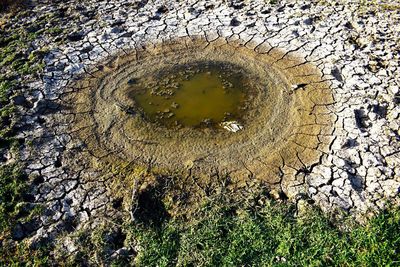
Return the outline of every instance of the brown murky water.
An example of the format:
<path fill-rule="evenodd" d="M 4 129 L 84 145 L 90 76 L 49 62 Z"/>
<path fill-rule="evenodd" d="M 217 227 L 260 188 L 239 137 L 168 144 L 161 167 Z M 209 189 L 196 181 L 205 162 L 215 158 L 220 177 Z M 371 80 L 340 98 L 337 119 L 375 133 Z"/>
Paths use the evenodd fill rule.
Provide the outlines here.
<path fill-rule="evenodd" d="M 248 84 L 241 70 L 233 66 L 221 63 L 199 63 L 195 65 L 188 65 L 178 66 L 168 73 L 161 73 L 157 74 L 155 79 L 148 81 L 133 84 L 131 94 L 136 103 L 143 112 L 146 118 L 153 122 L 156 122 L 168 127 L 182 126 L 197 127 L 220 127 L 220 123 L 226 121 L 240 121 L 245 109 L 246 95 Z"/>

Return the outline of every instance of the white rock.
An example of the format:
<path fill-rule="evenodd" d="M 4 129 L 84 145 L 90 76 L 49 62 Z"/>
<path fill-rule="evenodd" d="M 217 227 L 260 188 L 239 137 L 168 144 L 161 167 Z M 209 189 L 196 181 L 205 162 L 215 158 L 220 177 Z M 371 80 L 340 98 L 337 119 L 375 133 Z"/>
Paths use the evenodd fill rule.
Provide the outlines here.
<path fill-rule="evenodd" d="M 231 132 L 237 132 L 243 129 L 243 127 L 239 122 L 235 121 L 226 121 L 219 124 L 223 127 L 223 128 Z"/>

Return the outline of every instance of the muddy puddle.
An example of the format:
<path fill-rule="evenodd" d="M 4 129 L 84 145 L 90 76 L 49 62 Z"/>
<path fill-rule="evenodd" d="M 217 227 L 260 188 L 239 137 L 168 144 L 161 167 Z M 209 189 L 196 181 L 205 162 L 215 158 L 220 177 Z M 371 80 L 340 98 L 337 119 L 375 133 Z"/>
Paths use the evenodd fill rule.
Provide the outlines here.
<path fill-rule="evenodd" d="M 171 128 L 176 127 L 205 127 L 222 128 L 230 123 L 234 123 L 238 129 L 240 129 L 246 109 L 247 96 L 251 90 L 249 83 L 243 70 L 231 64 L 215 62 L 198 62 L 188 65 L 182 65 L 169 69 L 157 73 L 150 78 L 138 80 L 133 77 L 129 82 L 129 95 L 134 101 L 143 114 L 145 118 L 152 122 Z"/>

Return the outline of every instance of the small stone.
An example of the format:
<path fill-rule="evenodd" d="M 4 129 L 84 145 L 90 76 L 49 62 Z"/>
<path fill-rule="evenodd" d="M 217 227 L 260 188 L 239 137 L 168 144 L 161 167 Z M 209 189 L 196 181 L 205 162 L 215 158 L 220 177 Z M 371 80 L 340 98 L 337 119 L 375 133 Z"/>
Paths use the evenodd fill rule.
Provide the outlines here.
<path fill-rule="evenodd" d="M 243 129 L 243 126 L 238 123 L 240 122 L 234 121 L 229 121 L 225 122 L 222 122 L 220 125 L 225 129 L 229 131 L 234 133 L 239 131 Z"/>

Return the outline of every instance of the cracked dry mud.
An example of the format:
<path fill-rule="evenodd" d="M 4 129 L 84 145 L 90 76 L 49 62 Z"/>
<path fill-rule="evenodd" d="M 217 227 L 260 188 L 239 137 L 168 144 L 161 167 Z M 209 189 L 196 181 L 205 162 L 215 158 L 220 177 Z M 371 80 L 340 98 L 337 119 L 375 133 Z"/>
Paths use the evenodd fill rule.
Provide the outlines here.
<path fill-rule="evenodd" d="M 266 184 L 272 196 L 289 198 L 294 201 L 306 195 L 324 210 L 344 209 L 356 214 L 381 209 L 388 203 L 397 201 L 400 189 L 399 74 L 399 30 L 399 11 L 374 12 L 355 2 L 327 4 L 321 1 L 285 1 L 276 5 L 266 5 L 264 1 L 226 2 L 187 1 L 181 2 L 86 1 L 84 6 L 73 2 L 35 6 L 36 13 L 49 12 L 75 18 L 60 26 L 66 29 L 67 43 L 57 46 L 49 40 L 39 40 L 37 46 L 50 46 L 43 79 L 31 84 L 25 97 L 35 103 L 34 108 L 25 112 L 24 122 L 34 126 L 20 133 L 21 137 L 33 139 L 34 149 L 27 148 L 21 152 L 29 174 L 40 178 L 34 193 L 36 202 L 44 203 L 47 209 L 34 233 L 35 238 L 52 237 L 61 231 L 68 221 L 74 220 L 74 226 L 78 228 L 105 215 L 111 217 L 119 213 L 114 202 L 126 193 L 129 197 L 123 199 L 123 208 L 130 209 L 130 194 L 138 181 L 143 185 L 153 183 L 154 176 L 173 177 L 190 190 L 211 182 L 218 177 L 228 176 L 233 188 L 251 187 L 254 183 Z M 207 59 L 237 64 L 259 80 L 260 87 L 256 91 L 244 130 L 236 133 L 181 129 L 177 131 L 162 130 L 130 114 L 123 88 L 134 73 L 139 76 L 169 66 L 171 62 L 184 63 Z"/>

